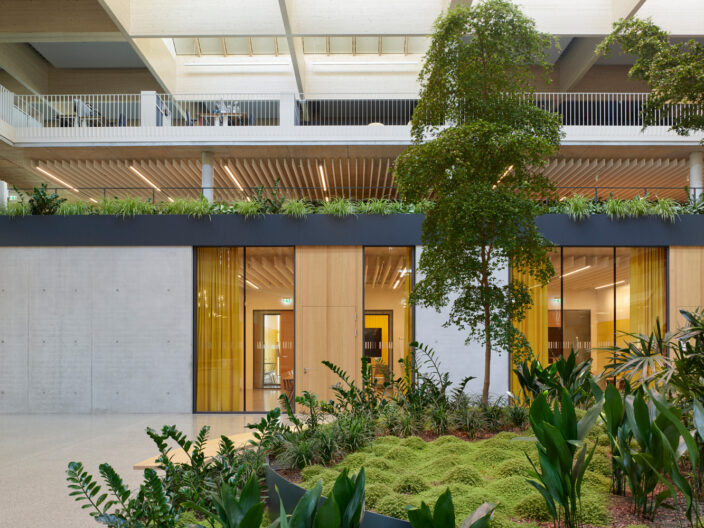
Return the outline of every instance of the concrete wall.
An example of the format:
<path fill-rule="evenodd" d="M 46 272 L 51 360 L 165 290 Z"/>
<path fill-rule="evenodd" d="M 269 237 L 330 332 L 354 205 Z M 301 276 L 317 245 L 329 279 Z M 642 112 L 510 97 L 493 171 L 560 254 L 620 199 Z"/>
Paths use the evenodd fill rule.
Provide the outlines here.
<path fill-rule="evenodd" d="M 441 370 L 450 372 L 450 379 L 454 382 L 458 382 L 467 376 L 477 377 L 469 383 L 466 390 L 468 394 L 481 394 L 484 375 L 484 346 L 476 342 L 465 343 L 467 332 L 458 330 L 455 326 L 443 327 L 448 318 L 449 309 L 445 308 L 438 312 L 431 308 L 416 307 L 415 320 L 416 325 L 415 332 L 416 340 L 433 348 L 436 352 L 441 362 Z M 505 396 L 508 390 L 509 370 L 509 356 L 507 352 L 492 351 L 490 392 L 493 397 Z M 503 283 L 508 281 L 508 269 L 501 271 L 499 275 Z M 422 246 L 417 246 L 416 253 L 417 267 L 422 251 Z M 417 270 L 417 282 L 423 276 Z"/>
<path fill-rule="evenodd" d="M 191 412 L 192 406 L 192 247 L 21 248 L 0 248 L 0 413 L 61 412 Z"/>

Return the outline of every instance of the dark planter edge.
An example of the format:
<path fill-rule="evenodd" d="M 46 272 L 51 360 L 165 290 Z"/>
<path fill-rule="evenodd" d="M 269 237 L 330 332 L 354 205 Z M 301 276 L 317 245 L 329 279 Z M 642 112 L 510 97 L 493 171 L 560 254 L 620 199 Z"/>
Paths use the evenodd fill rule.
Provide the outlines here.
<path fill-rule="evenodd" d="M 280 509 L 279 496 L 283 503 L 284 507 L 288 513 L 292 512 L 295 506 L 307 490 L 304 488 L 290 481 L 284 477 L 268 464 L 266 467 L 266 480 L 268 492 L 267 503 L 269 510 L 273 513 L 279 513 Z M 410 522 L 398 519 L 369 511 L 365 511 L 360 528 L 411 528 Z M 321 497 L 321 505 L 325 499 Z"/>

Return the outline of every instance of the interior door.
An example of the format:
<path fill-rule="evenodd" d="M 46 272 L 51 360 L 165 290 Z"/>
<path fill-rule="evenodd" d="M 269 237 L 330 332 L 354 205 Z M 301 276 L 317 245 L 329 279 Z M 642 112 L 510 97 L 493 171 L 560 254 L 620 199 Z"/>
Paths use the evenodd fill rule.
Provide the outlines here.
<path fill-rule="evenodd" d="M 343 369 L 355 380 L 359 377 L 362 350 L 363 318 L 361 313 L 363 280 L 362 267 L 362 246 L 298 246 L 296 250 L 296 368 L 296 395 L 307 389 L 323 399 L 330 399 L 334 397 L 331 387 L 339 381 L 338 377 L 322 364 L 322 360 L 329 360 Z"/>

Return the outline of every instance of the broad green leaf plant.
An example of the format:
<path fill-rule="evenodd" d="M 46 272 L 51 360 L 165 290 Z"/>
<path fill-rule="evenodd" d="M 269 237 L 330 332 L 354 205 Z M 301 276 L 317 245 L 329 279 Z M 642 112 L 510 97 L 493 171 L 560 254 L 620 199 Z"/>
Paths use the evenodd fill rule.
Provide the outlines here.
<path fill-rule="evenodd" d="M 538 395 L 530 409 L 530 422 L 537 442 L 540 470 L 528 456 L 529 461 L 533 469 L 531 478 L 527 480 L 544 498 L 549 511 L 556 523 L 567 528 L 575 528 L 580 526 L 580 511 L 581 489 L 584 474 L 593 456 L 596 444 L 589 450 L 584 440 L 600 416 L 604 400 L 600 400 L 588 410 L 581 420 L 577 420 L 574 406 L 570 393 L 562 387 L 552 409 L 544 393 Z"/>

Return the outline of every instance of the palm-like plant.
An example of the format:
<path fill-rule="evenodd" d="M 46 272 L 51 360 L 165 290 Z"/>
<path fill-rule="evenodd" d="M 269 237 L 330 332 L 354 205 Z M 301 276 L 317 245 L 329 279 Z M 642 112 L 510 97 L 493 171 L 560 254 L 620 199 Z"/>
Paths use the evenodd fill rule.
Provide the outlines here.
<path fill-rule="evenodd" d="M 634 389 L 642 385 L 646 386 L 653 384 L 658 387 L 668 384 L 673 374 L 673 361 L 670 354 L 673 350 L 677 350 L 676 341 L 677 334 L 669 332 L 664 334 L 658 318 L 655 331 L 649 335 L 640 333 L 622 333 L 628 340 L 624 347 L 610 347 L 603 349 L 614 352 L 612 362 L 606 365 L 603 377 L 611 376 L 628 380 Z"/>

